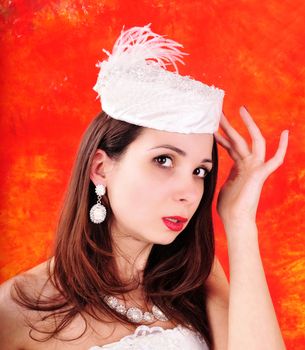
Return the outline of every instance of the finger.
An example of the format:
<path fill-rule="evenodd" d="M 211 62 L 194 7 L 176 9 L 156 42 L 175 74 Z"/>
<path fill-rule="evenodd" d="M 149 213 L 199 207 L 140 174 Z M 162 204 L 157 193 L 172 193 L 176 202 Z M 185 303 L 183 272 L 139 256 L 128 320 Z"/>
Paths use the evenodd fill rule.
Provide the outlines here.
<path fill-rule="evenodd" d="M 225 148 L 231 157 L 234 161 L 239 161 L 240 159 L 240 157 L 237 152 L 235 152 L 231 146 L 230 142 L 224 137 L 217 132 L 215 133 L 214 133 L 216 141 L 223 147 Z"/>
<path fill-rule="evenodd" d="M 283 163 L 287 148 L 288 144 L 288 136 L 289 132 L 288 130 L 284 130 L 281 134 L 280 140 L 279 142 L 279 146 L 274 156 L 264 164 L 264 169 L 267 173 L 267 176 L 277 169 L 277 168 Z"/>
<path fill-rule="evenodd" d="M 228 137 L 233 145 L 236 151 L 240 156 L 242 158 L 248 157 L 250 153 L 251 153 L 247 144 L 243 137 L 232 127 L 228 120 L 222 112 L 222 115 L 220 121 L 220 125 L 222 129 Z"/>
<path fill-rule="evenodd" d="M 252 153 L 263 162 L 265 161 L 266 147 L 266 143 L 264 138 L 260 130 L 254 121 L 250 114 L 244 106 L 240 106 L 240 114 L 247 128 L 252 140 Z"/>
<path fill-rule="evenodd" d="M 223 136 L 220 133 L 216 132 L 214 134 L 216 141 L 220 143 L 221 145 L 227 149 L 231 148 L 231 145 L 229 141 Z"/>

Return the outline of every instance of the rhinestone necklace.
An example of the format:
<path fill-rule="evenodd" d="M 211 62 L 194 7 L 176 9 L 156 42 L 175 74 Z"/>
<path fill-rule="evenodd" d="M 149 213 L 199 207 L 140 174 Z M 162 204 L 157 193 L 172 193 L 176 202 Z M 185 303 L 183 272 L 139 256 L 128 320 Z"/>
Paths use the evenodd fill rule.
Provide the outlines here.
<path fill-rule="evenodd" d="M 152 306 L 152 312 L 147 312 L 147 311 L 143 313 L 141 309 L 134 307 L 126 308 L 125 305 L 121 304 L 117 298 L 113 296 L 107 295 L 103 297 L 103 299 L 110 308 L 114 310 L 118 313 L 122 315 L 124 315 L 132 322 L 136 323 L 140 323 L 143 321 L 150 323 L 154 322 L 155 320 L 164 321 L 168 321 L 168 319 L 162 311 L 155 305 Z"/>

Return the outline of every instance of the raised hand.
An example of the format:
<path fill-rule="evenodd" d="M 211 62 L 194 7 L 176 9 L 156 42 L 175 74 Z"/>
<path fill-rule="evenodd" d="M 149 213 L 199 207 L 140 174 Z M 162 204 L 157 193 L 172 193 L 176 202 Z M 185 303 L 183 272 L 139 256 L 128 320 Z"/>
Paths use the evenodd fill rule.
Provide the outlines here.
<path fill-rule="evenodd" d="M 220 126 L 226 136 L 221 135 L 216 131 L 215 138 L 218 144 L 225 148 L 234 162 L 227 179 L 221 189 L 217 201 L 217 210 L 221 218 L 224 223 L 238 223 L 246 220 L 255 221 L 257 208 L 263 184 L 267 177 L 279 167 L 283 163 L 287 148 L 288 142 L 288 130 L 284 130 L 281 134 L 278 148 L 273 157 L 265 162 L 266 142 L 259 129 L 245 107 L 240 107 L 240 115 L 248 130 L 251 136 L 252 142 L 252 149 L 250 149 L 246 141 L 232 126 L 223 113 L 220 122 Z"/>

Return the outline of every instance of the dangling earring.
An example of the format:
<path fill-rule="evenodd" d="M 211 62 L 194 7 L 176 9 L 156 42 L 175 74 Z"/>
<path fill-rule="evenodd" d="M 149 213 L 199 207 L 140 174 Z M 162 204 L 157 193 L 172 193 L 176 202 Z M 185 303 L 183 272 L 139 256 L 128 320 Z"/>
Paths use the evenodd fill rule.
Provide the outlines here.
<path fill-rule="evenodd" d="M 97 202 L 97 204 L 93 205 L 90 211 L 90 219 L 93 223 L 97 224 L 101 223 L 105 220 L 106 216 L 106 208 L 101 203 L 101 197 L 105 194 L 106 190 L 105 186 L 101 184 L 100 184 L 96 186 L 95 191 L 98 197 Z"/>

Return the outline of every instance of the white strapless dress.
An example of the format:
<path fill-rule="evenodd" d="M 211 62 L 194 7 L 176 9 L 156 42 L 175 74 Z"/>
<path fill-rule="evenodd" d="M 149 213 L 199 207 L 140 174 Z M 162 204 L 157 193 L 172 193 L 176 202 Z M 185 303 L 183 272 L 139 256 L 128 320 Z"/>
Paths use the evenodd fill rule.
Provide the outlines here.
<path fill-rule="evenodd" d="M 94 346 L 87 350 L 101 350 L 105 349 L 118 350 L 210 350 L 202 337 L 196 333 L 180 325 L 172 329 L 164 329 L 158 326 L 152 327 L 142 325 L 137 327 L 134 334 L 123 337 L 120 341 L 104 345 L 105 346 Z"/>

